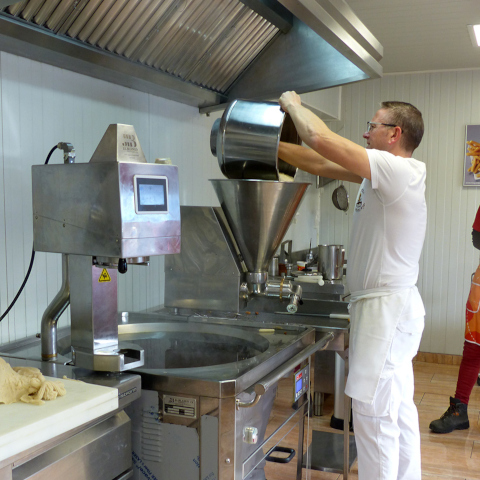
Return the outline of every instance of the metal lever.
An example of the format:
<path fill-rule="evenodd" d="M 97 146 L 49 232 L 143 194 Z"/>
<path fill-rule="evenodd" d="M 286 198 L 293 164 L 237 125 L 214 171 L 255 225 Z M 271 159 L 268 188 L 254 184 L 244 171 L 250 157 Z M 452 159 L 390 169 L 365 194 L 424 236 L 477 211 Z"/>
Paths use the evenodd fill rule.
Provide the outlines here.
<path fill-rule="evenodd" d="M 328 332 L 318 341 L 308 347 L 266 376 L 255 385 L 254 390 L 258 395 L 264 395 L 271 386 L 275 384 L 289 372 L 311 355 L 317 351 L 324 348 L 334 339 L 334 335 L 332 332 Z"/>
<path fill-rule="evenodd" d="M 250 402 L 242 402 L 237 399 L 236 402 L 236 408 L 248 408 L 257 404 L 262 396 L 266 393 L 271 386 L 275 384 L 289 372 L 311 355 L 321 349 L 325 349 L 335 336 L 332 332 L 327 332 L 320 340 L 306 348 L 259 381 L 254 387 L 256 395 Z"/>
<path fill-rule="evenodd" d="M 247 402 L 243 402 L 237 398 L 235 401 L 237 410 L 240 408 L 249 408 L 254 406 L 258 403 L 262 396 L 262 395 L 255 394 L 255 395 L 251 400 Z M 244 392 L 247 393 L 253 393 L 250 388 L 249 391 Z"/>

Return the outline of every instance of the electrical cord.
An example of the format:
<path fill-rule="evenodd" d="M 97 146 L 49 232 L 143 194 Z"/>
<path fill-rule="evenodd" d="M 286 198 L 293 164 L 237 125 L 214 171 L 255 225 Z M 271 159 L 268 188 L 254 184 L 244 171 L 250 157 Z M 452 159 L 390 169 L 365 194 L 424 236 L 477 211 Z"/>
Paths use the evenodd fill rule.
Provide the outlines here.
<path fill-rule="evenodd" d="M 26 275 L 22 284 L 15 297 L 6 310 L 0 317 L 0 322 L 6 317 L 15 304 L 22 292 L 28 280 L 34 264 L 35 252 L 32 245 L 32 252 L 29 266 Z M 47 156 L 46 160 L 44 164 L 47 165 L 53 152 L 58 148 L 58 144 L 52 148 Z"/>

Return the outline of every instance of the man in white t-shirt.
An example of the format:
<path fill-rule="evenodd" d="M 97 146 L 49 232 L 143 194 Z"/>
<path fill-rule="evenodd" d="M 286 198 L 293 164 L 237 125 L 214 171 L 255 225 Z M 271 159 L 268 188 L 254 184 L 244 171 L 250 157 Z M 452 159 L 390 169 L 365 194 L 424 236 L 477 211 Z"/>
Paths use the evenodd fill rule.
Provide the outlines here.
<path fill-rule="evenodd" d="M 292 118 L 303 142 L 309 147 L 280 143 L 279 158 L 314 175 L 361 183 L 354 209 L 352 231 L 348 253 L 347 283 L 351 293 L 350 308 L 351 323 L 349 353 L 350 368 L 345 392 L 352 398 L 353 419 L 358 456 L 359 480 L 421 480 L 420 439 L 417 410 L 413 400 L 413 373 L 412 360 L 417 352 L 424 326 L 424 305 L 416 287 L 420 256 L 426 231 L 425 165 L 411 157 L 422 139 L 424 128 L 422 115 L 413 105 L 402 102 L 383 102 L 364 134 L 367 144 L 365 148 L 332 132 L 318 117 L 301 105 L 300 97 L 294 92 L 285 92 L 279 100 L 281 106 Z"/>

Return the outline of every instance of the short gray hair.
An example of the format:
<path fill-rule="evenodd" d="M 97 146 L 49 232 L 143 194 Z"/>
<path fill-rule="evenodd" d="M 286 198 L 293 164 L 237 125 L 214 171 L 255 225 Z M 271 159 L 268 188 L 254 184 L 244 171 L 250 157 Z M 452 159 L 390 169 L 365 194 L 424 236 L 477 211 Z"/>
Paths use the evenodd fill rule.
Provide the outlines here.
<path fill-rule="evenodd" d="M 381 103 L 382 108 L 388 111 L 388 122 L 400 127 L 402 130 L 402 146 L 409 152 L 413 152 L 419 145 L 423 137 L 424 131 L 424 124 L 421 112 L 416 107 L 409 103 L 396 101 L 386 101 Z"/>

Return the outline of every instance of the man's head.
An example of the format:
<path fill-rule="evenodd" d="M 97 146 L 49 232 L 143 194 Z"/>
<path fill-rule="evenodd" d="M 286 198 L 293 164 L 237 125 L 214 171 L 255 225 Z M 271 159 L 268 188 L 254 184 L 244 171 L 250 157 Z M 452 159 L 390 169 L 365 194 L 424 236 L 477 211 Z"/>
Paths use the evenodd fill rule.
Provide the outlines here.
<path fill-rule="evenodd" d="M 367 148 L 371 148 L 388 151 L 397 155 L 406 156 L 410 156 L 418 146 L 423 136 L 424 126 L 421 112 L 415 107 L 409 103 L 394 101 L 390 101 L 381 103 L 381 108 L 377 111 L 369 125 L 367 132 L 363 135 L 367 142 Z"/>
<path fill-rule="evenodd" d="M 418 147 L 422 139 L 424 132 L 424 124 L 421 112 L 410 103 L 394 101 L 386 101 L 381 104 L 382 108 L 386 113 L 389 123 L 400 127 L 402 133 L 401 142 L 403 148 L 407 151 L 411 153 Z"/>

